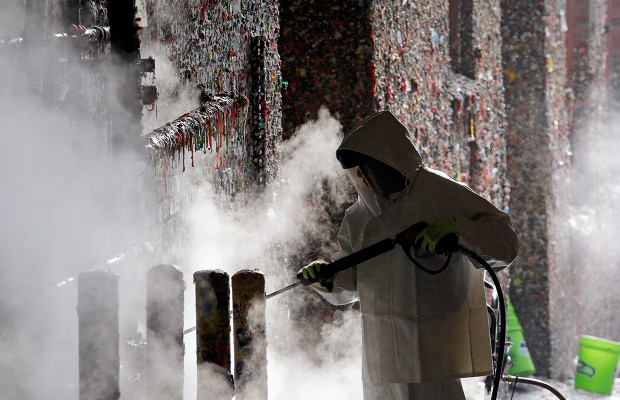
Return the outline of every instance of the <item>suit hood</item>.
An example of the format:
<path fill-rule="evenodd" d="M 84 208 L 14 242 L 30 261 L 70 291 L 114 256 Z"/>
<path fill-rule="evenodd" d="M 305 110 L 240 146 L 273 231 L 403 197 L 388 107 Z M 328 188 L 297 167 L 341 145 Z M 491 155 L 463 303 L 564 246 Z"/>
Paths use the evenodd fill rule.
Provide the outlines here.
<path fill-rule="evenodd" d="M 397 170 L 412 183 L 418 170 L 422 165 L 421 157 L 410 139 L 409 132 L 390 111 L 380 111 L 363 120 L 346 135 L 336 152 L 336 156 L 344 167 L 343 156 L 349 151 L 355 152 L 381 162 Z"/>

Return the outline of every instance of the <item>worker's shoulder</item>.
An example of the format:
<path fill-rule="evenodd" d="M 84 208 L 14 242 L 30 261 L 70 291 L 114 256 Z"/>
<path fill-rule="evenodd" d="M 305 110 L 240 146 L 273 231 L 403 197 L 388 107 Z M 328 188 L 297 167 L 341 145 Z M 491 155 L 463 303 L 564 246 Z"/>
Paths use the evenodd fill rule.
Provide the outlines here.
<path fill-rule="evenodd" d="M 425 179 L 433 180 L 435 183 L 442 182 L 448 185 L 454 185 L 470 190 L 469 186 L 462 182 L 458 181 L 444 172 L 436 169 L 425 166 L 421 169 L 420 174 Z"/>

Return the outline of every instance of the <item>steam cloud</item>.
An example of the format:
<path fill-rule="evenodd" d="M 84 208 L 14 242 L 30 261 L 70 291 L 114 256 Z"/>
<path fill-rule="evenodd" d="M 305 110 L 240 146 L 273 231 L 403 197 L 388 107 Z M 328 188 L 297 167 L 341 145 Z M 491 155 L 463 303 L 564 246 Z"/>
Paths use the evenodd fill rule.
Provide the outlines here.
<path fill-rule="evenodd" d="M 136 187 L 140 176 L 125 167 L 139 163 L 142 154 L 120 162 L 103 146 L 98 130 L 76 132 L 72 127 L 92 126 L 91 111 L 67 113 L 43 102 L 38 82 L 41 66 L 28 64 L 4 47 L 0 56 L 0 101 L 3 156 L 0 160 L 3 211 L 0 215 L 0 322 L 0 393 L 6 399 L 77 399 L 78 388 L 77 305 L 77 274 L 102 264 L 121 276 L 121 338 L 124 343 L 130 333 L 145 329 L 134 318 L 144 312 L 144 272 L 148 266 L 131 257 L 131 250 L 142 238 L 151 221 L 139 221 L 126 210 L 136 194 L 123 188 Z M 232 273 L 243 268 L 260 268 L 266 270 L 268 290 L 274 290 L 293 278 L 282 265 L 265 261 L 268 250 L 278 242 L 293 254 L 303 242 L 304 235 L 321 229 L 315 218 L 316 208 L 305 206 L 307 196 L 320 197 L 327 186 L 331 196 L 345 196 L 340 169 L 334 158 L 334 151 L 340 139 L 340 124 L 323 109 L 318 119 L 302 126 L 296 136 L 281 147 L 282 160 L 280 179 L 241 208 L 222 210 L 216 205 L 214 188 L 208 184 L 203 185 L 196 201 L 185 217 L 189 223 L 192 241 L 182 263 L 187 281 L 193 270 L 218 267 Z M 165 50 L 153 48 L 149 52 L 158 59 L 157 83 L 161 93 L 158 116 L 145 114 L 145 129 L 151 129 L 197 106 L 195 90 L 178 86 L 178 76 L 160 55 Z M 269 352 L 272 398 L 290 398 L 289 378 L 279 371 L 310 371 L 330 371 L 307 359 L 311 366 L 299 368 L 306 355 L 294 351 L 284 356 Z M 138 337 L 121 348 L 121 394 L 130 395 L 142 377 L 130 368 L 128 361 L 144 345 Z M 23 36 L 23 3 L 14 2 L 3 7 L 1 39 Z M 185 398 L 193 398 L 192 373 L 196 368 L 191 335 L 186 335 L 186 359 L 187 379 Z M 275 344 L 285 336 L 289 343 L 296 334 L 287 326 L 278 328 L 280 321 L 269 320 L 268 340 Z M 192 283 L 186 282 L 186 325 L 194 324 Z M 286 315 L 286 303 L 268 305 L 268 314 Z M 103 262 L 120 253 L 125 257 Z M 326 340 L 334 336 L 324 327 Z M 351 366 L 359 376 L 359 362 Z M 32 49 L 36 57 L 45 49 Z M 360 357 L 358 349 L 350 353 Z M 90 71 L 76 71 L 87 76 Z M 292 386 L 302 388 L 305 382 Z"/>
<path fill-rule="evenodd" d="M 323 108 L 316 121 L 311 121 L 299 128 L 294 137 L 281 145 L 282 158 L 279 179 L 263 192 L 255 195 L 240 208 L 223 210 L 216 199 L 215 189 L 209 184 L 199 187 L 198 198 L 186 215 L 192 230 L 188 265 L 212 265 L 231 273 L 244 268 L 251 268 L 257 259 L 261 259 L 270 247 L 279 241 L 285 241 L 288 246 L 298 246 L 302 241 L 305 232 L 315 232 L 321 229 L 317 222 L 316 209 L 307 204 L 307 198 L 312 195 L 318 196 L 325 190 L 323 185 L 326 181 L 331 194 L 343 200 L 347 194 L 344 175 L 334 155 L 340 140 L 340 124 Z"/>
<path fill-rule="evenodd" d="M 301 267 L 287 265 L 290 256 L 302 250 L 307 236 L 319 234 L 326 228 L 320 223 L 324 205 L 320 201 L 312 202 L 310 198 L 320 199 L 328 194 L 335 203 L 340 204 L 350 200 L 346 179 L 335 157 L 335 151 L 342 139 L 341 124 L 325 109 L 320 109 L 317 119 L 300 126 L 291 139 L 280 146 L 281 159 L 278 180 L 272 183 L 262 192 L 253 194 L 237 207 L 223 209 L 213 184 L 202 183 L 193 204 L 186 214 L 190 244 L 183 262 L 187 277 L 199 269 L 221 269 L 232 275 L 239 270 L 258 268 L 265 272 L 268 293 L 294 282 L 295 278 L 291 271 Z M 311 354 L 306 354 L 306 346 L 297 348 L 297 343 L 305 341 L 302 327 L 296 328 L 288 319 L 288 310 L 292 302 L 303 302 L 307 298 L 304 289 L 298 288 L 292 292 L 267 300 L 267 329 L 269 396 L 273 399 L 301 399 L 320 398 L 359 399 L 361 395 L 361 334 L 358 314 L 352 311 L 340 312 L 335 325 L 325 325 L 320 329 L 322 340 Z M 185 366 L 187 374 L 184 398 L 195 398 L 195 362 L 190 350 Z M 186 326 L 193 326 L 196 317 L 193 311 L 193 293 L 186 293 Z M 186 349 L 195 346 L 194 336 L 186 335 Z M 284 248 L 284 257 L 273 256 L 274 247 Z"/>
<path fill-rule="evenodd" d="M 41 87 L 42 74 L 60 66 L 57 62 L 43 63 L 46 49 L 6 44 L 6 39 L 24 36 L 24 1 L 3 1 L 0 19 L 0 62 L 0 138 L 3 155 L 0 159 L 1 205 L 0 226 L 0 396 L 4 399 L 77 399 L 78 381 L 77 294 L 77 274 L 98 266 L 118 254 L 129 254 L 145 231 L 145 226 L 134 211 L 134 200 L 141 181 L 139 170 L 141 155 L 124 154 L 122 161 L 110 153 L 100 135 L 106 128 L 93 120 L 93 96 L 83 91 L 81 79 L 75 86 L 64 86 L 62 81 L 47 82 L 49 91 Z M 136 330 L 136 321 L 125 318 L 144 308 L 143 292 L 127 290 L 126 284 L 135 285 L 142 273 L 139 263 L 129 265 L 120 258 L 105 265 L 121 276 L 121 335 Z M 64 95 L 85 100 L 76 109 L 62 100 Z M 77 69 L 72 77 L 92 78 L 93 71 Z M 75 127 L 89 127 L 79 131 Z"/>
<path fill-rule="evenodd" d="M 587 118 L 586 122 L 582 121 L 575 135 L 576 139 L 573 164 L 570 175 L 571 198 L 567 210 L 568 219 L 567 223 L 571 239 L 570 257 L 572 270 L 566 272 L 574 274 L 575 286 L 572 290 L 580 306 L 577 321 L 578 334 L 592 335 L 616 341 L 620 340 L 620 321 L 613 317 L 613 310 L 620 308 L 620 299 L 610 295 L 614 290 L 609 284 L 620 279 L 620 270 L 618 266 L 620 232 L 617 225 L 620 195 L 620 162 L 617 156 L 620 150 L 618 139 L 618 129 L 620 118 L 611 106 L 610 111 L 602 115 L 598 114 Z"/>

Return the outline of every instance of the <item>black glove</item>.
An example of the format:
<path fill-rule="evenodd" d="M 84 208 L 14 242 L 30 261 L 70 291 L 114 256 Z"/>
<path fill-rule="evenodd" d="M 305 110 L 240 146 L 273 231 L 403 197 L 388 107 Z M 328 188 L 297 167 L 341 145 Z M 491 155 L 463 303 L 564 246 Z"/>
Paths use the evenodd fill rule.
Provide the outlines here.
<path fill-rule="evenodd" d="M 459 229 L 454 217 L 449 217 L 432 224 L 429 224 L 416 235 L 414 245 L 416 249 L 421 249 L 434 254 L 442 255 L 446 255 L 457 250 L 458 248 L 458 241 Z"/>
<path fill-rule="evenodd" d="M 325 260 L 320 259 L 312 262 L 299 270 L 297 274 L 298 280 L 299 278 L 303 286 L 307 286 L 317 282 L 326 289 L 331 292 L 333 289 L 333 282 L 335 278 L 335 274 L 331 275 L 326 273 L 325 269 L 321 274 L 321 268 L 328 264 Z"/>

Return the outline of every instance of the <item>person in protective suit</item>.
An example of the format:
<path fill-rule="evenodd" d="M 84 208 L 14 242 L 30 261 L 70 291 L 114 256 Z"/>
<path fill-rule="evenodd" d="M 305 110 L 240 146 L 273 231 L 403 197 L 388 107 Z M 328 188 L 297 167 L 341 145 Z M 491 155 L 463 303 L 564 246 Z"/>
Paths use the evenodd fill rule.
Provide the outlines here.
<path fill-rule="evenodd" d="M 432 275 L 415 266 L 400 246 L 351 268 L 319 281 L 316 271 L 327 264 L 323 259 L 315 261 L 300 270 L 298 276 L 335 306 L 359 301 L 362 321 L 363 343 L 362 368 L 364 400 L 445 399 L 454 400 L 465 399 L 459 378 L 492 375 L 492 358 L 482 268 L 460 253 L 449 254 L 456 244 L 472 250 L 486 260 L 494 270 L 500 270 L 511 264 L 518 254 L 517 238 L 508 215 L 474 192 L 467 186 L 438 171 L 425 166 L 411 141 L 407 129 L 388 111 L 380 111 L 368 117 L 344 138 L 335 154 L 359 193 L 358 201 L 348 208 L 338 233 L 338 239 L 341 249 L 333 258 L 338 259 L 399 233 L 416 224 L 414 258 L 431 271 L 438 271 L 449 260 L 447 267 L 439 273 Z"/>

